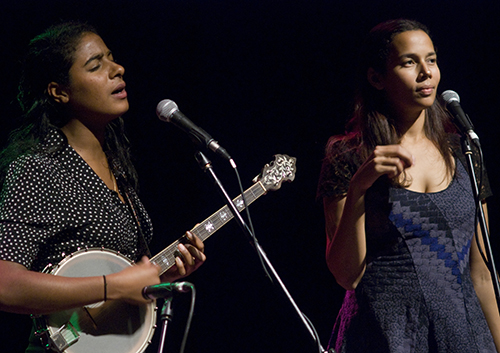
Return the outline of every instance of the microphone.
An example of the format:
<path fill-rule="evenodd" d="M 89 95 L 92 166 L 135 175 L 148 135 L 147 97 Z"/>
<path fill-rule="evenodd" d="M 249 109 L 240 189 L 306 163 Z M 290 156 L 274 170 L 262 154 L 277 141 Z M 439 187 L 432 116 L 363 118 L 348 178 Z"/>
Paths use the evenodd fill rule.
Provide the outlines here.
<path fill-rule="evenodd" d="M 193 284 L 189 282 L 176 282 L 172 283 L 162 283 L 155 285 L 147 286 L 143 288 L 142 292 L 144 299 L 153 299 L 164 298 L 173 296 L 174 291 L 181 293 L 189 292 L 193 288 Z"/>
<path fill-rule="evenodd" d="M 443 92 L 441 96 L 444 101 L 446 105 L 447 110 L 453 115 L 455 124 L 458 128 L 464 135 L 468 135 L 473 141 L 479 143 L 479 139 L 478 135 L 474 131 L 474 127 L 472 123 L 461 107 L 460 102 L 460 98 L 456 91 L 448 90 Z"/>
<path fill-rule="evenodd" d="M 160 120 L 172 123 L 179 128 L 190 135 L 195 143 L 202 147 L 207 148 L 218 154 L 227 160 L 235 167 L 234 162 L 226 150 L 222 147 L 204 130 L 196 125 L 181 112 L 180 112 L 176 103 L 169 99 L 165 99 L 157 104 L 156 113 Z"/>

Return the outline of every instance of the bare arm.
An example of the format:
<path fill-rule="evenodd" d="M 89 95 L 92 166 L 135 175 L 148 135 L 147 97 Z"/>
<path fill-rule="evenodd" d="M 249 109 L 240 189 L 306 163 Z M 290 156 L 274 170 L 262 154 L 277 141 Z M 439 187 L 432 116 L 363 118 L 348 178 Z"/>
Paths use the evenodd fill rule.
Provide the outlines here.
<path fill-rule="evenodd" d="M 104 300 L 104 280 L 102 276 L 75 278 L 57 276 L 30 271 L 23 266 L 15 262 L 0 260 L 0 310 L 24 314 L 45 314 L 98 302 Z M 142 290 L 145 286 L 159 283 L 159 268 L 144 258 L 137 264 L 117 273 L 106 276 L 108 300 L 121 299 L 134 303 L 144 303 L 149 302 L 142 297 Z"/>
<path fill-rule="evenodd" d="M 82 306 L 101 301 L 105 298 L 104 281 L 102 276 L 71 278 L 30 271 L 22 265 L 11 261 L 0 260 L 0 310 L 23 314 L 45 314 Z M 143 258 L 140 262 L 117 273 L 106 275 L 106 300 L 113 300 L 120 299 L 136 304 L 149 302 L 141 296 L 144 287 L 160 283 L 159 267 L 151 263 L 147 258 Z M 179 250 L 184 259 L 176 258 L 176 265 L 161 277 L 163 281 L 172 281 L 186 276 L 190 274 L 203 264 L 206 258 L 203 252 L 204 248 L 203 242 L 188 232 L 189 244 L 179 246 Z"/>
<path fill-rule="evenodd" d="M 327 265 L 339 284 L 347 290 L 354 289 L 362 278 L 365 268 L 366 244 L 364 224 L 365 225 L 364 195 L 354 196 L 350 193 L 341 199 L 324 198 L 324 207 L 326 223 L 327 244 L 326 253 Z"/>
<path fill-rule="evenodd" d="M 404 149 L 397 145 L 378 146 L 373 153 L 358 170 L 351 180 L 346 196 L 341 198 L 324 198 L 324 208 L 326 224 L 327 244 L 326 257 L 327 265 L 339 284 L 347 290 L 356 288 L 364 273 L 366 262 L 365 207 L 364 200 L 366 191 L 380 176 L 385 175 L 391 178 L 396 177 L 413 164 L 413 157 Z"/>
<path fill-rule="evenodd" d="M 494 339 L 496 348 L 500 353 L 500 317 L 498 309 L 497 302 L 493 286 L 491 274 L 488 269 L 481 256 L 475 239 L 472 240 L 470 258 L 471 276 L 477 296 L 491 332 Z M 484 244 L 480 229 L 478 231 L 481 248 L 484 253 Z M 487 220 L 487 204 L 483 204 L 483 209 Z"/>

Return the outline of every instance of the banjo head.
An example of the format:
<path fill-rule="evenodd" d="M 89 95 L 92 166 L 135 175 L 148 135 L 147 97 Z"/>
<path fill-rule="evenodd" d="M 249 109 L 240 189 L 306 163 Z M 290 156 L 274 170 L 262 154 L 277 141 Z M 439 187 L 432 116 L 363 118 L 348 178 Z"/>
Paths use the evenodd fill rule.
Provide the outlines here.
<path fill-rule="evenodd" d="M 69 343 L 79 335 L 79 339 L 68 347 L 64 352 L 71 353 L 113 353 L 117 352 L 132 353 L 142 353 L 150 343 L 154 332 L 156 317 L 156 303 L 152 303 L 137 306 L 121 301 L 101 302 L 81 308 L 67 310 L 51 314 L 45 317 L 48 331 L 52 340 Z M 117 252 L 101 249 L 85 249 L 72 254 L 59 263 L 50 273 L 54 275 L 69 277 L 103 276 L 118 272 L 133 264 L 130 260 Z"/>

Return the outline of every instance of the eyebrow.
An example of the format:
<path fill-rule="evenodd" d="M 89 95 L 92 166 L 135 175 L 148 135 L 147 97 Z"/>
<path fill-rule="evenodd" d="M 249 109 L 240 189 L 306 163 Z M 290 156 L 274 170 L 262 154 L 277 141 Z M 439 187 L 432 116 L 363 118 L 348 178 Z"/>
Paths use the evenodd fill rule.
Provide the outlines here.
<path fill-rule="evenodd" d="M 104 53 L 100 53 L 98 54 L 97 54 L 88 59 L 85 63 L 84 66 L 86 66 L 91 62 L 95 60 L 100 60 L 104 57 Z M 113 53 L 110 51 L 108 51 L 107 56 L 109 56 Z"/>
<path fill-rule="evenodd" d="M 416 55 L 415 53 L 405 53 L 407 54 L 403 54 L 398 57 L 400 58 L 405 58 L 412 57 Z M 432 51 L 432 52 L 427 53 L 425 57 L 427 57 L 437 55 L 437 52 L 436 51 Z"/>

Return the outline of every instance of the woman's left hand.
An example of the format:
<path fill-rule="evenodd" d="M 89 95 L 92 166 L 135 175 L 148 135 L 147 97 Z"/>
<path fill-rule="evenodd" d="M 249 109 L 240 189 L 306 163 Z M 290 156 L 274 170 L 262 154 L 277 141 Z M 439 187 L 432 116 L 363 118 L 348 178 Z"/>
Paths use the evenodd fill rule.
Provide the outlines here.
<path fill-rule="evenodd" d="M 202 265 L 206 259 L 206 255 L 204 253 L 204 243 L 190 231 L 186 231 L 186 236 L 189 241 L 187 244 L 179 244 L 177 248 L 181 256 L 176 256 L 175 260 L 176 264 L 161 276 L 161 282 L 172 282 L 178 279 L 188 276 Z"/>

